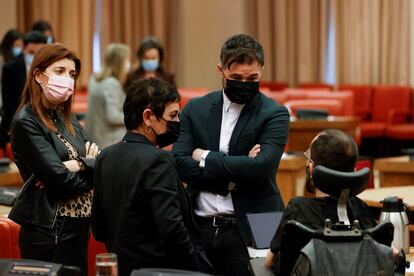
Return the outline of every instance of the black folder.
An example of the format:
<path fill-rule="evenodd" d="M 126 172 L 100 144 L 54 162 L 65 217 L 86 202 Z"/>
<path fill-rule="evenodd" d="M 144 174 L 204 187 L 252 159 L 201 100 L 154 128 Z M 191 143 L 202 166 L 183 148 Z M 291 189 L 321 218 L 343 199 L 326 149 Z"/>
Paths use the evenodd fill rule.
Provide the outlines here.
<path fill-rule="evenodd" d="M 273 238 L 282 218 L 283 212 L 266 212 L 264 213 L 252 213 L 246 214 L 248 223 L 250 227 L 250 231 L 252 236 L 253 246 L 254 248 L 259 249 L 269 248 L 272 238 Z"/>

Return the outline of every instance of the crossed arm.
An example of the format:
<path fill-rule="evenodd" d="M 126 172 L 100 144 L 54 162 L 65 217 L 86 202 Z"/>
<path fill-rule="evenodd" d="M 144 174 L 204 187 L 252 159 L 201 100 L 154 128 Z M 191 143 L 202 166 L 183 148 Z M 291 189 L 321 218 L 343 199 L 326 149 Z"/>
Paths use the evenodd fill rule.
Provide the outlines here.
<path fill-rule="evenodd" d="M 200 168 L 199 164 L 202 155 L 206 149 L 201 149 L 193 147 L 195 143 L 193 134 L 195 131 L 193 128 L 202 126 L 193 126 L 190 118 L 189 109 L 184 109 L 181 118 L 181 131 L 179 140 L 174 145 L 173 152 L 176 159 L 177 167 L 182 180 L 196 189 L 214 192 L 228 186 L 229 181 L 241 183 L 257 183 L 268 177 L 270 171 L 277 167 L 285 146 L 287 139 L 289 123 L 289 114 L 285 107 L 278 107 L 278 109 L 266 120 L 256 143 L 246 155 L 231 156 L 217 151 L 210 151 L 207 155 L 204 168 Z"/>

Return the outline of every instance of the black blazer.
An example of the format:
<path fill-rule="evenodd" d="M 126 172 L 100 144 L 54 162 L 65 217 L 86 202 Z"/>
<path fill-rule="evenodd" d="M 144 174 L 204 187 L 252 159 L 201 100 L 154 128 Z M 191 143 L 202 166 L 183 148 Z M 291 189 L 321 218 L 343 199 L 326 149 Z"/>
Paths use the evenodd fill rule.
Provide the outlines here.
<path fill-rule="evenodd" d="M 140 134 L 128 132 L 124 137 L 122 142 L 115 144 L 104 149 L 97 158 L 95 166 L 96 188 L 92 211 L 92 229 L 96 239 L 105 243 L 109 251 L 117 253 L 119 263 L 120 275 L 129 275 L 132 269 L 147 267 L 162 267 L 188 269 L 196 269 L 194 251 L 189 234 L 194 234 L 195 224 L 192 219 L 190 205 L 178 176 L 173 158 L 170 153 L 157 148 L 150 141 Z"/>
<path fill-rule="evenodd" d="M 247 243 L 251 241 L 245 214 L 284 209 L 284 205 L 275 181 L 276 171 L 287 140 L 289 124 L 289 114 L 286 108 L 260 93 L 244 106 L 231 137 L 228 155 L 219 152 L 219 147 L 223 102 L 223 93 L 221 89 L 200 98 L 192 99 L 185 107 L 182 112 L 180 137 L 173 147 L 173 153 L 176 159 L 179 174 L 183 182 L 187 183 L 190 195 L 194 205 L 196 197 L 200 191 L 208 191 L 219 193 L 227 189 L 229 181 L 235 182 L 237 190 L 232 192 L 232 197 L 239 228 L 243 240 Z M 199 168 L 199 163 L 192 159 L 192 151 L 197 148 L 212 150 L 207 156 L 204 170 Z M 255 144 L 260 144 L 262 149 L 256 158 L 247 157 L 249 152 Z"/>
<path fill-rule="evenodd" d="M 8 134 L 13 117 L 17 109 L 20 102 L 20 98 L 22 94 L 26 81 L 27 76 L 26 67 L 23 54 L 15 59 L 4 65 L 2 75 L 1 81 L 2 89 L 2 97 L 4 114 L 1 121 L 0 130 L 0 145 L 3 147 L 10 140 Z"/>

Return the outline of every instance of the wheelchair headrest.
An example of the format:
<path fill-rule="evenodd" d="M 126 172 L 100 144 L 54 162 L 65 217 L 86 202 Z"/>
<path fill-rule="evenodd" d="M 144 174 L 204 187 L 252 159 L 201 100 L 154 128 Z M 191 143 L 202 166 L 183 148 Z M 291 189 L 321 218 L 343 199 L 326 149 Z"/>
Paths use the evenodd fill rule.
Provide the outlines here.
<path fill-rule="evenodd" d="M 370 171 L 368 168 L 364 168 L 358 171 L 350 172 L 343 172 L 330 169 L 320 165 L 314 167 L 312 176 L 314 184 L 318 189 L 324 193 L 328 194 L 335 197 L 340 197 L 341 191 L 345 189 L 350 189 L 349 197 L 356 196 L 367 188 L 370 175 Z"/>

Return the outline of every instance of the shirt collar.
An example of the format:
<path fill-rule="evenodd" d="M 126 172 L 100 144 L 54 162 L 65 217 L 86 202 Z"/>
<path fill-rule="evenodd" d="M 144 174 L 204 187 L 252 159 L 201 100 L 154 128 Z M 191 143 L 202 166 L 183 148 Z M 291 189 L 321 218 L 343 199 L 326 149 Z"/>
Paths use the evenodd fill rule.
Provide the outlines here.
<path fill-rule="evenodd" d="M 223 106 L 225 111 L 228 112 L 231 105 L 232 106 L 236 108 L 236 109 L 240 109 L 243 108 L 244 104 L 239 104 L 231 102 L 227 96 L 224 92 L 224 88 L 223 90 Z"/>

